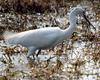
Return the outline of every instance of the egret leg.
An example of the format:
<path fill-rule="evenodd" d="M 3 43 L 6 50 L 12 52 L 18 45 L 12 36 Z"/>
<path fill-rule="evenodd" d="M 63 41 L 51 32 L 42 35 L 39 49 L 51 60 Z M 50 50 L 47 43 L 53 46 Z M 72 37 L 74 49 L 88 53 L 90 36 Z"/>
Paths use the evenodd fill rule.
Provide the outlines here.
<path fill-rule="evenodd" d="M 37 56 L 41 53 L 41 49 L 37 51 L 39 52 L 36 54 L 37 59 L 39 57 Z"/>
<path fill-rule="evenodd" d="M 27 58 L 29 58 L 32 54 L 33 58 L 34 59 L 35 59 L 34 55 L 36 50 L 37 49 L 33 47 L 29 47 L 28 50 Z M 34 54 L 33 55 L 33 53 L 34 53 Z"/>

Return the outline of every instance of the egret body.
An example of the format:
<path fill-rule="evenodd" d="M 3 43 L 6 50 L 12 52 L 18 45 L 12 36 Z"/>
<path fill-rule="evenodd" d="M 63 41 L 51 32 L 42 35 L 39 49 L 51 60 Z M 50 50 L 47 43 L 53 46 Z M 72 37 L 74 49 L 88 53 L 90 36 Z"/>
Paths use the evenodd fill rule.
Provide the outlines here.
<path fill-rule="evenodd" d="M 28 48 L 28 52 L 27 57 L 28 57 L 33 54 L 34 54 L 36 50 L 39 50 L 39 52 L 43 49 L 45 49 L 53 47 L 59 43 L 63 42 L 62 41 L 67 39 L 70 38 L 76 27 L 76 23 L 77 17 L 76 19 L 77 15 L 79 15 L 85 17 L 86 21 L 87 20 L 84 13 L 85 13 L 85 10 L 80 7 L 76 7 L 70 12 L 69 17 L 69 19 L 70 25 L 67 29 L 63 30 L 58 27 L 51 27 L 43 28 L 32 30 L 27 31 L 18 33 L 14 35 L 11 36 L 11 37 L 3 36 L 9 40 L 7 41 L 11 44 L 21 44 L 23 46 Z"/>

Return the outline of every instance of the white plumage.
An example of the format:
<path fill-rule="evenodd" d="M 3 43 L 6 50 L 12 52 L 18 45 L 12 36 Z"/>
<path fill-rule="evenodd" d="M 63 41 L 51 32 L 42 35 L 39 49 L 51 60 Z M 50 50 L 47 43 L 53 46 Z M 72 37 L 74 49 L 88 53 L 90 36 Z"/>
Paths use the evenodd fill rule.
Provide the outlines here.
<path fill-rule="evenodd" d="M 23 46 L 28 48 L 28 53 L 27 57 L 28 57 L 34 53 L 35 53 L 36 50 L 46 49 L 52 47 L 53 47 L 59 43 L 60 43 L 64 40 L 69 38 L 72 34 L 76 27 L 76 20 L 77 20 L 76 16 L 78 15 L 85 16 L 84 11 L 85 13 L 84 9 L 83 9 L 80 7 L 76 7 L 70 12 L 69 17 L 69 19 L 70 25 L 67 29 L 63 30 L 58 27 L 52 27 L 42 28 L 34 30 L 31 30 L 27 31 L 14 34 L 13 35 L 8 37 L 4 34 L 5 39 L 7 39 L 10 44 L 21 44 Z"/>

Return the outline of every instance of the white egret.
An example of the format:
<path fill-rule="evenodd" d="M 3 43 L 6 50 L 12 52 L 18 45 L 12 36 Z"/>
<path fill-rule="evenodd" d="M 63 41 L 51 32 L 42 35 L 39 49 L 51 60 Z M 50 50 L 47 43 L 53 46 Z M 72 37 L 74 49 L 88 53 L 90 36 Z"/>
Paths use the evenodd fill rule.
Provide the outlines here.
<path fill-rule="evenodd" d="M 38 54 L 37 55 L 39 54 L 41 50 L 53 47 L 59 43 L 63 42 L 62 41 L 67 39 L 70 38 L 76 27 L 76 23 L 77 19 L 76 17 L 79 15 L 84 17 L 87 21 L 90 25 L 90 22 L 89 21 L 86 17 L 85 14 L 85 10 L 83 8 L 79 7 L 76 7 L 72 9 L 69 15 L 69 19 L 70 25 L 67 29 L 63 30 L 58 27 L 51 27 L 43 28 L 32 30 L 22 32 L 12 35 L 9 37 L 8 37 L 4 34 L 5 39 L 7 39 L 10 44 L 21 44 L 23 46 L 28 48 L 28 52 L 27 57 L 32 56 L 30 55 L 35 54 L 36 50 L 38 50 Z"/>

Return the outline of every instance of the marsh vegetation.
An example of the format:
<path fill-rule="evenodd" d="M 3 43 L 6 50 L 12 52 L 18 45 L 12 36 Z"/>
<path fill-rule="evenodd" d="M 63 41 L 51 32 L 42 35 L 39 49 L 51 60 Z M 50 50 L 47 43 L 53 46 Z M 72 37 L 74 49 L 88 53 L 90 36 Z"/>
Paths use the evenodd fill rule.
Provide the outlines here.
<path fill-rule="evenodd" d="M 0 0 L 0 80 L 100 80 L 100 1 L 98 0 L 47 0 Z M 27 48 L 25 48 L 20 45 L 11 45 L 4 41 L 3 36 L 4 31 L 8 30 L 9 31 L 16 32 L 20 32 L 39 28 L 44 27 L 50 27 L 48 26 L 54 27 L 58 26 L 62 29 L 64 29 L 69 26 L 68 17 L 67 13 L 69 13 L 70 8 L 71 8 L 78 5 L 85 6 L 86 6 L 87 16 L 91 23 L 95 26 L 96 30 L 95 31 L 92 27 L 91 29 L 87 29 L 88 25 L 86 21 L 82 20 L 77 22 L 78 24 L 76 31 L 75 31 L 70 39 L 58 45 L 54 48 L 53 49 L 43 50 L 39 56 L 39 60 L 32 61 L 34 60 L 30 59 L 27 59 L 26 55 L 27 53 Z"/>

